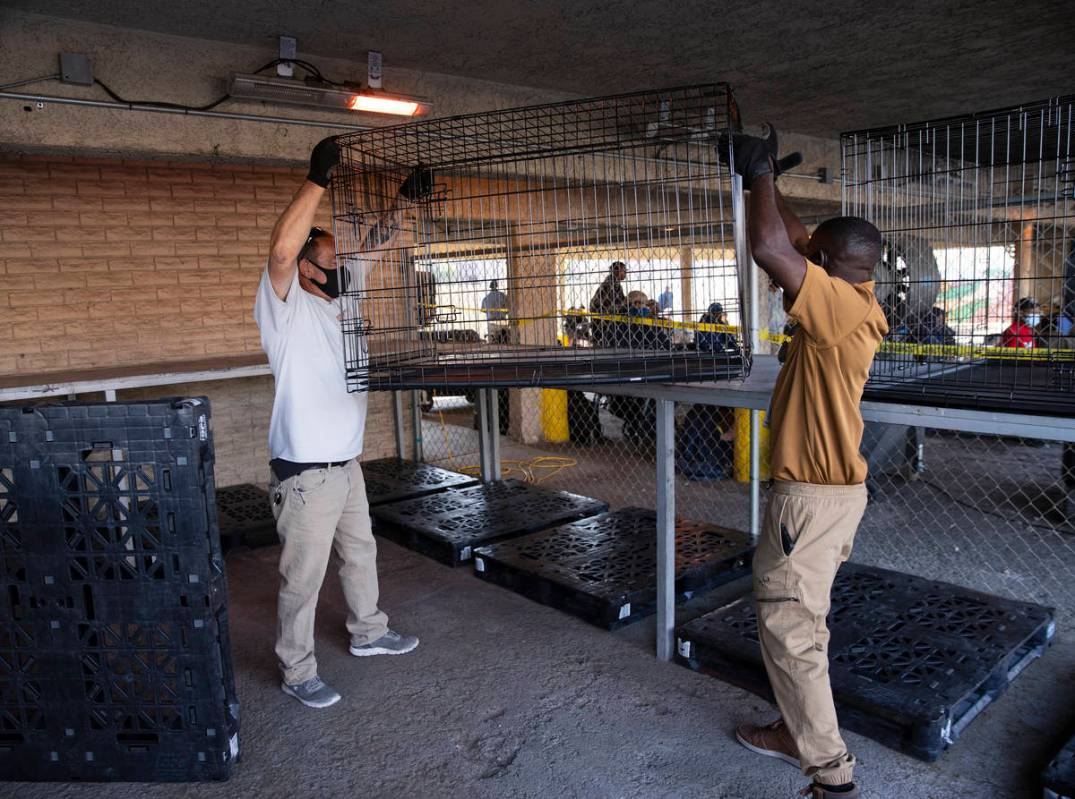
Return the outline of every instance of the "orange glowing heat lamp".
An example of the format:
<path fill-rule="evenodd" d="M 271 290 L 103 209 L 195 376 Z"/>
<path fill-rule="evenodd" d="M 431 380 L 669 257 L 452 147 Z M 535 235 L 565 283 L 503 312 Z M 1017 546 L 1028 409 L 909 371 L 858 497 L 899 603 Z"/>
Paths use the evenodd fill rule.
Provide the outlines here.
<path fill-rule="evenodd" d="M 421 103 L 411 100 L 397 99 L 379 95 L 359 94 L 352 96 L 348 106 L 351 110 L 402 116 L 415 116 L 421 112 Z"/>

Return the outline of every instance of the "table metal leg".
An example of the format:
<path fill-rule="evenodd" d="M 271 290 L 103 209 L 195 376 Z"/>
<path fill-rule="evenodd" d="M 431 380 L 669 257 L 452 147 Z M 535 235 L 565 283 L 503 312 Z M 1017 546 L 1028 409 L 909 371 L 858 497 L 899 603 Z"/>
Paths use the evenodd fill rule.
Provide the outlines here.
<path fill-rule="evenodd" d="M 657 495 L 657 605 L 656 614 L 657 642 L 656 646 L 658 660 L 671 661 L 674 651 L 675 605 L 675 438 L 674 416 L 675 403 L 668 400 L 656 400 L 657 433 L 656 437 Z"/>

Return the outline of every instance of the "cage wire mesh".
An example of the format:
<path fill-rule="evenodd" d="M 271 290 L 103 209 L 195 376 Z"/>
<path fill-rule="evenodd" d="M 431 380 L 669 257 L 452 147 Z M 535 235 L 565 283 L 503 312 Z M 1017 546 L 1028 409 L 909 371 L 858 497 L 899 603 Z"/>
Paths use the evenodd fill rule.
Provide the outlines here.
<path fill-rule="evenodd" d="M 887 314 L 891 332 L 874 362 L 867 397 L 933 404 L 1066 414 L 1075 412 L 1075 152 L 1075 97 L 1065 97 L 956 118 L 843 134 L 844 213 L 873 220 L 885 237 L 884 256 L 876 272 L 876 293 Z"/>
<path fill-rule="evenodd" d="M 715 84 L 553 104 L 419 122 L 340 136 L 342 160 L 332 184 L 334 230 L 338 258 L 351 269 L 353 282 L 344 295 L 342 318 L 349 385 L 352 390 L 450 387 L 563 385 L 678 379 L 716 379 L 745 373 L 751 356 L 739 332 L 741 297 L 731 222 L 731 174 L 716 152 L 719 135 L 739 122 L 728 86 Z"/>

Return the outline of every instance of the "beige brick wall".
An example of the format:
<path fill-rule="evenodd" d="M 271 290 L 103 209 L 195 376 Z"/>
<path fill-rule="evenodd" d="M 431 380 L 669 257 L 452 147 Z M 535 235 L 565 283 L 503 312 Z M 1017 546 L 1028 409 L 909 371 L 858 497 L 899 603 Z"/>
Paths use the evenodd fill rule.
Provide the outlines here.
<path fill-rule="evenodd" d="M 303 170 L 263 166 L 0 155 L 0 375 L 128 365 L 260 352 L 258 332 L 252 316 L 254 298 L 267 253 L 270 230 L 305 174 Z M 121 400 L 177 395 L 207 395 L 212 402 L 218 485 L 267 481 L 267 433 L 273 393 L 271 377 L 207 382 L 118 392 Z M 395 433 L 390 394 L 371 394 L 364 458 L 395 455 Z M 327 224 L 327 199 L 318 223 Z"/>
<path fill-rule="evenodd" d="M 0 155 L 0 374 L 129 364 L 258 351 L 260 347 L 252 316 L 253 300 L 266 255 L 271 227 L 301 181 L 301 170 L 243 165 L 220 165 Z"/>

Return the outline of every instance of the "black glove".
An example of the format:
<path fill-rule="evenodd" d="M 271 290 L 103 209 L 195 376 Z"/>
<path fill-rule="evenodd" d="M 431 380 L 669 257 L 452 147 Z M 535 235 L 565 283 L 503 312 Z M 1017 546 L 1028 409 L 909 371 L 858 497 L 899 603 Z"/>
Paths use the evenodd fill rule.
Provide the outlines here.
<path fill-rule="evenodd" d="M 734 162 L 733 167 L 736 173 L 742 176 L 744 189 L 749 190 L 755 178 L 774 171 L 769 158 L 776 160 L 778 152 L 778 136 L 775 127 L 767 122 L 765 136 L 759 137 L 738 133 L 732 135 L 733 154 Z M 728 133 L 724 132 L 718 139 L 718 157 L 722 163 L 728 164 Z"/>
<path fill-rule="evenodd" d="M 412 202 L 416 202 L 430 195 L 434 188 L 434 176 L 432 170 L 419 166 L 415 167 L 401 185 L 398 191 L 400 196 Z"/>
<path fill-rule="evenodd" d="M 340 160 L 340 153 L 339 146 L 334 137 L 327 137 L 319 142 L 312 151 L 310 159 L 310 169 L 306 179 L 323 188 L 327 188 L 331 179 L 331 172 L 338 164 Z"/>
<path fill-rule="evenodd" d="M 784 173 L 800 165 L 804 161 L 801 152 L 795 151 L 775 161 L 775 167 L 773 172 L 774 176 L 774 180 Z"/>

